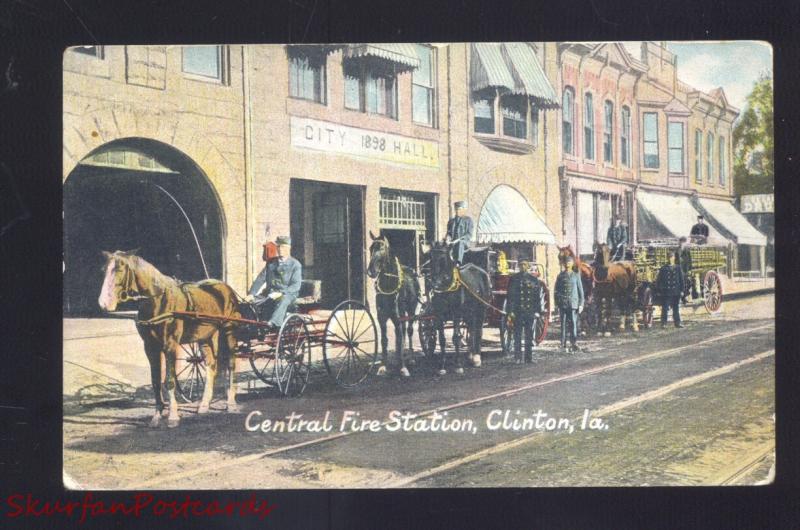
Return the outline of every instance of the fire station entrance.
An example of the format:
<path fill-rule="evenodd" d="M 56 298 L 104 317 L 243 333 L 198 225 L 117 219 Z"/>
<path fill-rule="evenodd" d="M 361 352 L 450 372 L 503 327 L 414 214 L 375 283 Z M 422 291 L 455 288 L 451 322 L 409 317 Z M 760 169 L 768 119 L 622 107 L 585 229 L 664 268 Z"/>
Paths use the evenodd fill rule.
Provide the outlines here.
<path fill-rule="evenodd" d="M 364 301 L 365 274 L 364 255 L 364 187 L 293 179 L 290 184 L 290 214 L 292 246 L 293 255 L 303 264 L 303 278 L 320 280 L 322 284 L 322 305 L 328 309 L 343 301 L 349 299 Z"/>
<path fill-rule="evenodd" d="M 96 150 L 79 163 L 65 181 L 63 205 L 64 225 L 64 316 L 101 316 L 97 301 L 101 286 L 105 259 L 101 251 L 133 250 L 165 274 L 186 281 L 223 277 L 223 223 L 220 206 L 213 189 L 202 171 L 184 154 L 167 145 L 144 139 L 129 139 L 109 143 Z M 135 303 L 131 302 L 120 310 L 135 309 Z"/>

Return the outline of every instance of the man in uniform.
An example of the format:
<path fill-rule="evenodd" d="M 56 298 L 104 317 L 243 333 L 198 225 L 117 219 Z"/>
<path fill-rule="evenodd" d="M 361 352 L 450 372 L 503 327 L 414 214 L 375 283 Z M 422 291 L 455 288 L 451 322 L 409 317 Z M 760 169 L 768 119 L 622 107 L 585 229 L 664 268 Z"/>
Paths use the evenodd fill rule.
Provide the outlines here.
<path fill-rule="evenodd" d="M 574 271 L 574 260 L 573 256 L 568 256 L 561 266 L 562 270 L 557 277 L 554 292 L 555 302 L 559 310 L 561 326 L 561 347 L 564 352 L 569 351 L 573 352 L 578 351 L 577 342 L 577 315 L 583 311 L 584 295 L 580 274 Z M 566 345 L 567 331 L 569 331 L 571 345 L 568 351 Z"/>
<path fill-rule="evenodd" d="M 687 292 L 689 289 L 688 282 L 691 286 L 691 290 L 692 298 L 697 298 L 698 294 L 694 279 L 691 275 L 692 263 L 692 259 L 690 249 L 688 245 L 688 241 L 686 236 L 681 236 L 679 239 L 679 245 L 677 253 L 681 270 L 684 278 L 684 290 L 681 296 L 681 300 L 684 305 L 688 304 L 687 296 Z"/>
<path fill-rule="evenodd" d="M 684 290 L 684 281 L 683 272 L 680 266 L 676 262 L 678 255 L 670 253 L 669 258 L 669 264 L 665 264 L 659 271 L 656 281 L 656 290 L 661 299 L 661 326 L 665 327 L 667 322 L 669 309 L 671 308 L 673 313 L 673 321 L 676 328 L 683 328 L 679 310 L 679 302 Z"/>
<path fill-rule="evenodd" d="M 606 242 L 609 247 L 611 255 L 611 261 L 616 261 L 623 260 L 625 256 L 625 248 L 628 242 L 628 234 L 627 227 L 621 224 L 621 219 L 619 215 L 615 215 L 613 220 L 613 224 L 608 228 Z"/>
<path fill-rule="evenodd" d="M 471 246 L 471 239 L 473 231 L 473 221 L 470 217 L 465 215 L 467 206 L 467 201 L 458 201 L 454 203 L 455 216 L 448 221 L 447 228 L 447 238 L 453 245 L 452 255 L 454 260 L 460 265 L 463 261 L 464 252 Z"/>
<path fill-rule="evenodd" d="M 542 314 L 541 299 L 542 289 L 540 281 L 531 272 L 531 263 L 527 261 L 520 261 L 520 271 L 512 276 L 509 281 L 507 294 L 508 304 L 508 318 L 513 327 L 515 360 L 518 365 L 523 362 L 521 351 L 521 343 L 523 332 L 525 337 L 525 357 L 524 361 L 528 363 L 532 362 L 532 351 L 534 344 L 533 327 L 537 317 Z"/>
<path fill-rule="evenodd" d="M 253 283 L 245 300 L 255 303 L 262 319 L 268 319 L 269 328 L 277 329 L 282 325 L 287 311 L 299 295 L 302 278 L 302 267 L 298 260 L 290 256 L 292 242 L 288 236 L 279 236 L 276 240 L 278 258 L 269 261 Z"/>
<path fill-rule="evenodd" d="M 709 230 L 708 226 L 704 222 L 704 215 L 700 214 L 697 218 L 697 223 L 691 228 L 690 235 L 691 240 L 695 243 L 701 245 L 706 243 L 709 235 Z"/>

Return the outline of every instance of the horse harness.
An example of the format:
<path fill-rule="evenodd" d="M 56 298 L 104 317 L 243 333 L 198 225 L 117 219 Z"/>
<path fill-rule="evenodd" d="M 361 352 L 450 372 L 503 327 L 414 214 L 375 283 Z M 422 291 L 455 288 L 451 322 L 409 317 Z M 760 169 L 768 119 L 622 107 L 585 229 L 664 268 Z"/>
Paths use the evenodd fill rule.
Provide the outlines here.
<path fill-rule="evenodd" d="M 134 286 L 134 279 L 133 272 L 129 265 L 126 268 L 126 276 L 124 282 L 124 287 L 120 294 L 120 299 L 122 302 L 131 301 L 153 300 L 156 296 L 142 296 Z M 174 314 L 170 311 L 163 313 L 146 320 L 136 320 L 136 325 L 149 326 L 157 325 L 175 318 Z M 187 312 L 195 311 L 195 302 L 189 289 L 190 283 L 184 282 L 179 285 L 181 291 L 187 299 Z"/>
<path fill-rule="evenodd" d="M 453 267 L 453 274 L 452 272 L 453 279 L 450 285 L 444 290 L 433 289 L 433 293 L 448 293 L 457 291 L 461 287 L 474 298 L 484 305 L 496 311 L 500 314 L 505 316 L 507 313 L 501 309 L 496 307 L 482 298 L 476 293 L 462 280 L 460 271 L 458 267 Z"/>
<path fill-rule="evenodd" d="M 395 258 L 398 274 L 392 274 L 381 270 L 375 281 L 375 287 L 377 292 L 382 295 L 388 295 L 386 296 L 397 295 L 400 291 L 403 284 L 404 278 L 401 265 L 398 258 L 396 256 Z M 394 289 L 387 291 L 382 290 L 380 286 L 380 279 L 381 275 L 389 277 L 393 277 L 397 278 L 397 284 Z"/>

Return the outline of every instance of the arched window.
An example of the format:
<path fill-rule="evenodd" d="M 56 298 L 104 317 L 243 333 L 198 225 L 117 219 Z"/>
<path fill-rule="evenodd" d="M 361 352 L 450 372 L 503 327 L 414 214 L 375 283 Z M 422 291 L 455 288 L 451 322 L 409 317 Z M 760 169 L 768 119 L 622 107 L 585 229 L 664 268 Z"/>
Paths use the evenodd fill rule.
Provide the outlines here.
<path fill-rule="evenodd" d="M 719 138 L 719 145 L 718 149 L 719 159 L 719 166 L 718 170 L 719 176 L 719 186 L 726 186 L 726 161 L 725 138 L 721 136 Z"/>
<path fill-rule="evenodd" d="M 622 165 L 629 168 L 631 164 L 630 147 L 631 124 L 630 119 L 630 108 L 623 105 L 621 113 L 620 147 L 620 157 Z"/>
<path fill-rule="evenodd" d="M 593 98 L 591 93 L 585 93 L 584 114 L 584 158 L 588 160 L 594 160 L 595 156 L 594 133 L 594 123 Z"/>
<path fill-rule="evenodd" d="M 706 150 L 707 148 L 706 171 L 706 177 L 708 183 L 713 183 L 713 147 L 714 140 L 712 132 L 708 132 L 707 135 Z"/>
<path fill-rule="evenodd" d="M 574 90 L 570 87 L 565 87 L 562 100 L 562 142 L 563 152 L 566 153 L 573 154 L 573 132 L 574 110 Z"/>
<path fill-rule="evenodd" d="M 609 163 L 613 163 L 613 103 L 609 100 L 604 101 L 604 123 L 603 150 L 604 162 Z"/>

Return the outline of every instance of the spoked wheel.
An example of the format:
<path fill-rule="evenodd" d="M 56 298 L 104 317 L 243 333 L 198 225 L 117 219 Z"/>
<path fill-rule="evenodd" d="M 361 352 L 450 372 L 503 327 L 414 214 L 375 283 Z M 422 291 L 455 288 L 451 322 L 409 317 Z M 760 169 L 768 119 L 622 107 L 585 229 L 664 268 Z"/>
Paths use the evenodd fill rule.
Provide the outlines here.
<path fill-rule="evenodd" d="M 438 319 L 424 307 L 418 319 L 418 333 L 421 346 L 423 352 L 429 360 L 435 354 L 437 339 L 437 325 Z"/>
<path fill-rule="evenodd" d="M 206 384 L 206 369 L 204 356 L 199 343 L 193 342 L 192 343 L 182 344 L 176 355 L 176 395 L 182 402 L 187 403 L 198 401 L 202 395 Z"/>
<path fill-rule="evenodd" d="M 279 332 L 275 354 L 275 377 L 280 393 L 288 397 L 300 396 L 307 386 L 310 372 L 311 352 L 310 336 L 305 322 L 302 317 L 296 314 L 291 314 L 284 322 Z"/>
<path fill-rule="evenodd" d="M 542 288 L 540 292 L 540 304 L 543 310 L 539 317 L 536 320 L 534 324 L 534 341 L 536 345 L 541 344 L 545 338 L 549 324 L 550 314 L 549 291 L 542 281 Z"/>
<path fill-rule="evenodd" d="M 249 361 L 254 374 L 263 382 L 269 386 L 276 386 L 275 373 L 275 353 L 276 349 L 273 347 L 263 351 L 254 351 L 249 354 Z"/>
<path fill-rule="evenodd" d="M 652 289 L 648 286 L 644 286 L 639 297 L 639 302 L 642 313 L 642 322 L 646 328 L 651 328 L 653 323 L 654 310 Z"/>
<path fill-rule="evenodd" d="M 470 343 L 470 331 L 468 326 L 466 322 L 462 319 L 459 323 L 457 329 L 455 326 L 453 329 L 453 335 L 452 339 L 454 348 L 456 345 L 456 341 L 458 341 L 459 350 L 462 351 L 469 347 Z"/>
<path fill-rule="evenodd" d="M 349 388 L 359 385 L 370 373 L 377 359 L 378 347 L 377 328 L 374 319 L 366 307 L 358 301 L 348 300 L 336 306 L 325 325 L 323 341 L 323 356 L 325 365 L 328 372 L 338 385 Z"/>
<path fill-rule="evenodd" d="M 514 346 L 513 327 L 508 325 L 507 316 L 507 300 L 505 300 L 502 309 L 505 315 L 501 315 L 499 327 L 501 347 L 501 350 L 504 355 L 508 355 L 514 351 Z"/>
<path fill-rule="evenodd" d="M 719 311 L 722 305 L 723 292 L 721 280 L 716 271 L 710 270 L 712 271 L 707 271 L 704 277 L 704 306 L 709 313 L 713 314 Z"/>

